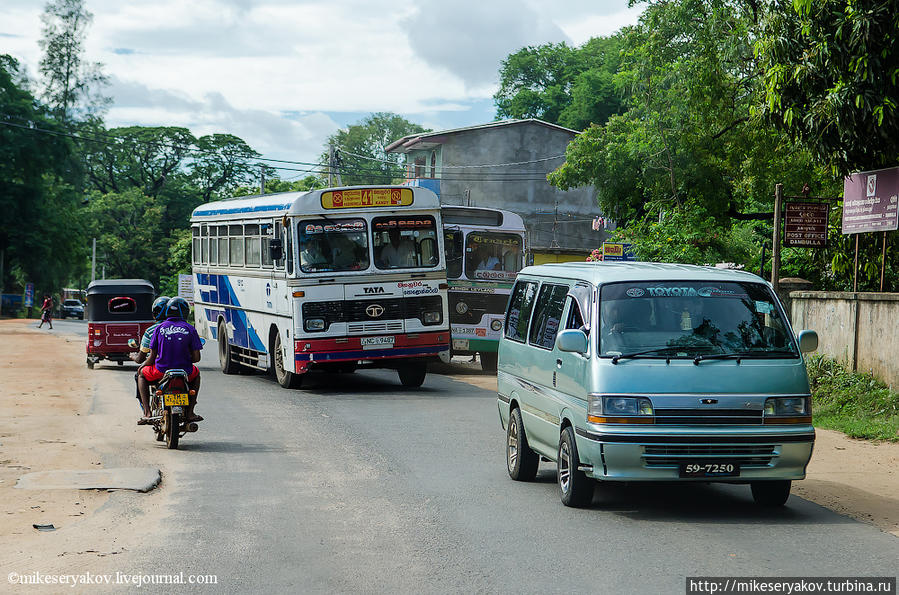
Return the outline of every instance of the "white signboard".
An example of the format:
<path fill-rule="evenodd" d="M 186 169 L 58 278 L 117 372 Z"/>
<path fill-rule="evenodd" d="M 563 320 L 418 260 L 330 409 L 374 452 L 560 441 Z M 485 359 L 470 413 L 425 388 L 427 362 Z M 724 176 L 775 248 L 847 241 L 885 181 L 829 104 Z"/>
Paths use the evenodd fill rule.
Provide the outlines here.
<path fill-rule="evenodd" d="M 192 307 L 194 303 L 193 278 L 193 275 L 189 274 L 179 274 L 178 295 L 186 300 Z"/>

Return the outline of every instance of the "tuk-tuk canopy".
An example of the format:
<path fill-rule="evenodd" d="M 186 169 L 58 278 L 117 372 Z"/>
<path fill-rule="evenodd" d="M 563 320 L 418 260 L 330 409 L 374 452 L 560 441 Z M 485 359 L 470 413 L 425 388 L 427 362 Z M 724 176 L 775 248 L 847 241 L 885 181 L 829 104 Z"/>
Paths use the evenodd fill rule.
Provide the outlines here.
<path fill-rule="evenodd" d="M 95 322 L 130 321 L 144 321 L 153 320 L 152 313 L 152 305 L 155 295 L 154 287 L 149 281 L 141 279 L 105 279 L 91 282 L 87 289 L 87 304 L 86 311 L 88 320 Z"/>

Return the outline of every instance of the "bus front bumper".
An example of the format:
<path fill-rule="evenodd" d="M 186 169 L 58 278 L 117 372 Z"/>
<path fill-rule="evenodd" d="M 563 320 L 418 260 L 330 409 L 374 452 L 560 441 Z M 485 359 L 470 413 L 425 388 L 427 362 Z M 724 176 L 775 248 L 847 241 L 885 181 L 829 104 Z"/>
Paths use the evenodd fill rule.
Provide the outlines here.
<path fill-rule="evenodd" d="M 295 365 L 297 373 L 305 373 L 311 365 L 322 363 L 357 362 L 376 362 L 386 360 L 414 359 L 427 361 L 448 358 L 449 352 L 449 330 L 435 332 L 386 335 L 378 337 L 393 337 L 393 345 L 362 345 L 362 337 L 352 337 L 321 339 L 299 339 L 295 341 Z"/>

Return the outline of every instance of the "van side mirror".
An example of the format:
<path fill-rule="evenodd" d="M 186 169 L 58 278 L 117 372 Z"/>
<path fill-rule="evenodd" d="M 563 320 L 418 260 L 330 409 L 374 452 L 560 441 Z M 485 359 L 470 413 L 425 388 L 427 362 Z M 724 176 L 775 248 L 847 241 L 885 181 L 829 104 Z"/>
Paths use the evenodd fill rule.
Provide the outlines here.
<path fill-rule="evenodd" d="M 557 345 L 560 351 L 570 352 L 583 354 L 587 354 L 588 344 L 587 336 L 582 330 L 576 329 L 568 329 L 560 332 L 557 337 Z"/>
<path fill-rule="evenodd" d="M 274 238 L 270 240 L 269 247 L 269 253 L 271 261 L 280 261 L 283 257 L 283 246 L 281 238 Z"/>
<path fill-rule="evenodd" d="M 809 353 L 815 351 L 818 346 L 818 336 L 815 330 L 800 330 L 797 336 L 800 351 L 804 353 Z"/>

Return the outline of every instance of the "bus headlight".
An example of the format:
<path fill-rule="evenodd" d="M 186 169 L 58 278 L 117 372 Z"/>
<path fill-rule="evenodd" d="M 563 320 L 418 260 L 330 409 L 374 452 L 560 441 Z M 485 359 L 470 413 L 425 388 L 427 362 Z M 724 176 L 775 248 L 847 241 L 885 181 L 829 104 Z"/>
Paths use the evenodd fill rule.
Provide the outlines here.
<path fill-rule="evenodd" d="M 314 332 L 321 331 L 325 330 L 326 324 L 324 318 L 312 318 L 304 320 L 304 327 L 307 332 Z"/>
<path fill-rule="evenodd" d="M 467 313 L 469 309 L 468 305 L 464 302 L 461 302 L 461 301 L 456 304 L 455 309 L 458 314 L 463 314 Z"/>
<path fill-rule="evenodd" d="M 502 321 L 498 319 L 496 319 L 491 322 L 490 326 L 493 331 L 500 331 L 502 327 Z"/>
<path fill-rule="evenodd" d="M 437 311 L 427 311 L 423 313 L 422 318 L 423 324 L 437 324 L 441 322 L 442 317 L 441 312 Z"/>
<path fill-rule="evenodd" d="M 594 423 L 653 423 L 654 410 L 650 399 L 645 397 L 625 397 L 590 394 L 588 398 L 587 421 Z"/>

